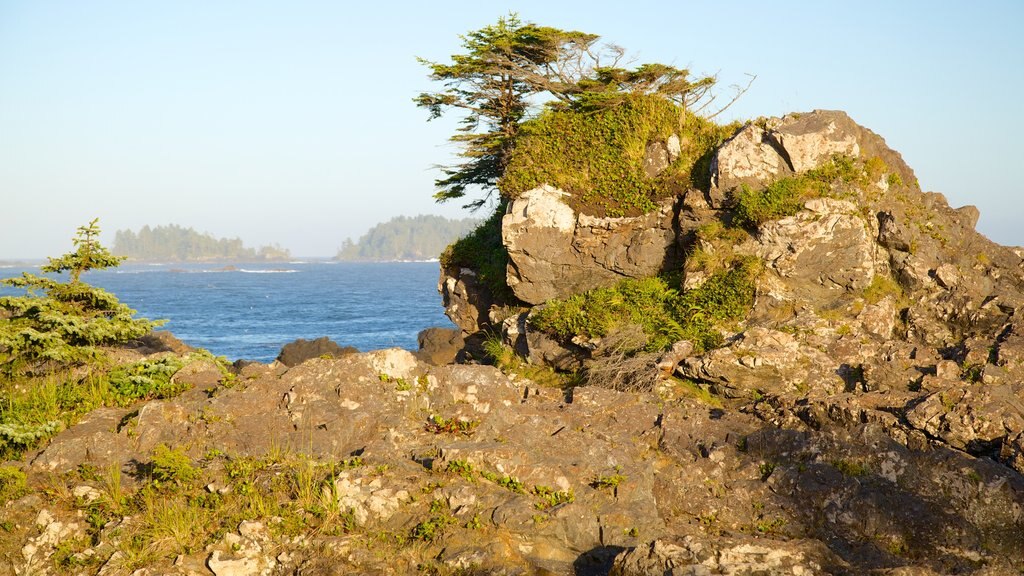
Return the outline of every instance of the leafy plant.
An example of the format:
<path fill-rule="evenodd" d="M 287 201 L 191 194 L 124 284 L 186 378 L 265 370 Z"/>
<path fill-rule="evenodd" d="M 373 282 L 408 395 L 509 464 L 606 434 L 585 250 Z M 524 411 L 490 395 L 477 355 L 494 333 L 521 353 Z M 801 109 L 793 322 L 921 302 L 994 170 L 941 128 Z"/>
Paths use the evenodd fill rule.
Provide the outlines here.
<path fill-rule="evenodd" d="M 444 433 L 448 434 L 470 436 L 480 423 L 478 420 L 463 420 L 455 418 L 448 419 L 438 415 L 434 414 L 427 419 L 426 431 L 436 434 L 440 434 Z"/>
<path fill-rule="evenodd" d="M 573 490 L 557 491 L 547 486 L 537 485 L 532 489 L 532 493 L 540 498 L 535 504 L 536 508 L 541 511 L 549 509 L 559 505 L 571 503 L 575 501 L 575 495 Z"/>
<path fill-rule="evenodd" d="M 615 490 L 623 482 L 628 478 L 621 474 L 619 469 L 617 468 L 614 474 L 607 475 L 603 475 L 596 477 L 591 481 L 590 486 L 596 489 L 610 489 Z"/>
<path fill-rule="evenodd" d="M 501 222 L 507 206 L 505 202 L 499 202 L 493 213 L 470 233 L 457 240 L 446 248 L 439 258 L 442 269 L 451 271 L 467 267 L 475 272 L 479 283 L 487 288 L 493 298 L 501 304 L 518 301 L 507 284 L 506 271 L 509 260 L 509 255 L 502 241 L 501 230 Z"/>
<path fill-rule="evenodd" d="M 184 362 L 181 358 L 169 356 L 154 360 L 145 360 L 132 364 L 120 366 L 111 371 L 108 378 L 111 387 L 122 400 L 130 402 L 141 399 L 168 398 L 176 396 L 188 389 L 188 385 L 171 381 L 172 377 L 183 366 Z"/>

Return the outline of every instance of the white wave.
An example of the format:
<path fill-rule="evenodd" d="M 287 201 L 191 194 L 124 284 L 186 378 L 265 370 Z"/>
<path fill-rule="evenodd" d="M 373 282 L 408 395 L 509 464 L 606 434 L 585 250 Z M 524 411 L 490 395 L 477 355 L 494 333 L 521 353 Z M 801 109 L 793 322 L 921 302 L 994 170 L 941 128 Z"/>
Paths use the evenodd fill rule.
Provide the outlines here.
<path fill-rule="evenodd" d="M 300 270 L 290 269 L 255 269 L 257 270 L 249 269 L 238 269 L 237 271 L 242 273 L 261 274 L 291 273 L 296 273 Z"/>

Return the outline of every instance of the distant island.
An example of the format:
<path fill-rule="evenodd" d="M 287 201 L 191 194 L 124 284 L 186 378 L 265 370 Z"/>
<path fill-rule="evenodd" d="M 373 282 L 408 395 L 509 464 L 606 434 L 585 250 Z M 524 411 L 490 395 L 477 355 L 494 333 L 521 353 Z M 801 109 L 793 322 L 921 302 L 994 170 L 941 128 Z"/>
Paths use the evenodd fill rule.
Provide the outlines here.
<path fill-rule="evenodd" d="M 437 258 L 448 245 L 471 231 L 479 225 L 480 221 L 472 218 L 458 219 L 451 219 L 435 215 L 421 215 L 412 217 L 400 216 L 374 226 L 356 242 L 346 239 L 334 260 L 349 261 L 431 260 Z"/>
<path fill-rule="evenodd" d="M 208 233 L 201 233 L 191 228 L 185 228 L 175 224 L 153 226 L 145 225 L 136 233 L 131 230 L 117 230 L 111 252 L 117 255 L 137 260 L 162 261 L 258 260 L 288 260 L 291 256 L 289 250 L 276 245 L 261 247 L 257 249 L 245 247 L 240 238 L 217 238 Z"/>

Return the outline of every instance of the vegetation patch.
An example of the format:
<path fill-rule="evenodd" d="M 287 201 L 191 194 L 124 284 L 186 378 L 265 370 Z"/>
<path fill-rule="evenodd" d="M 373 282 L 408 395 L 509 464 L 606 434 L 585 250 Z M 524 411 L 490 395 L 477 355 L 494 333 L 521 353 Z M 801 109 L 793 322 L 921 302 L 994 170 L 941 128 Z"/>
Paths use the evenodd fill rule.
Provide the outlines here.
<path fill-rule="evenodd" d="M 0 374 L 11 378 L 27 374 L 39 374 L 99 361 L 106 358 L 99 347 L 127 342 L 145 335 L 161 323 L 134 318 L 135 311 L 123 304 L 111 293 L 83 282 L 79 277 L 90 270 L 117 267 L 123 259 L 113 255 L 97 241 L 100 230 L 94 219 L 90 224 L 80 227 L 74 240 L 75 251 L 56 258 L 50 258 L 40 271 L 54 274 L 69 273 L 69 282 L 61 282 L 53 278 L 24 273 L 19 277 L 5 279 L 0 283 L 27 292 L 22 296 L 0 297 Z"/>
<path fill-rule="evenodd" d="M 580 212 L 601 216 L 621 216 L 642 214 L 654 209 L 657 201 L 691 185 L 704 185 L 712 151 L 737 130 L 738 125 L 720 126 L 709 120 L 693 114 L 664 97 L 652 95 L 627 95 L 617 106 L 595 109 L 572 107 L 548 111 L 522 125 L 508 165 L 498 185 L 504 198 L 513 198 L 542 184 L 549 184 L 571 193 L 573 206 Z M 680 156 L 663 172 L 652 178 L 644 173 L 644 160 L 648 144 L 665 141 L 674 133 L 680 138 Z"/>
<path fill-rule="evenodd" d="M 888 276 L 875 275 L 869 285 L 864 288 L 862 296 L 867 304 L 877 304 L 889 296 L 894 296 L 898 303 L 904 298 L 904 293 L 902 288 L 892 277 Z"/>
<path fill-rule="evenodd" d="M 554 388 L 566 388 L 571 387 L 579 383 L 579 375 L 575 373 L 560 373 L 545 365 L 531 364 L 518 355 L 513 349 L 504 343 L 499 335 L 492 335 L 485 340 L 483 344 L 484 351 L 489 361 L 506 375 L 517 376 L 526 379 L 539 386 Z"/>
<path fill-rule="evenodd" d="M 762 190 L 754 190 L 744 183 L 731 193 L 730 204 L 733 211 L 731 225 L 755 229 L 765 223 L 794 215 L 800 211 L 808 200 L 820 197 L 841 197 L 850 194 L 851 186 L 866 186 L 872 182 L 871 178 L 878 170 L 877 162 L 859 160 L 846 156 L 836 155 L 828 162 L 819 167 L 795 176 L 778 180 Z"/>
<path fill-rule="evenodd" d="M 24 472 L 12 466 L 0 466 L 0 506 L 25 494 L 27 489 L 26 484 L 26 476 Z"/>
<path fill-rule="evenodd" d="M 425 427 L 426 431 L 436 434 L 445 434 L 470 436 L 481 423 L 477 420 L 463 420 L 456 418 L 447 418 L 434 414 L 429 417 Z"/>
<path fill-rule="evenodd" d="M 500 303 L 517 302 L 516 298 L 507 284 L 506 273 L 509 257 L 507 250 L 502 243 L 501 222 L 507 205 L 502 201 L 491 216 L 470 233 L 448 246 L 440 256 L 440 263 L 443 270 L 466 268 L 474 271 L 480 284 L 488 289 L 495 300 Z"/>
<path fill-rule="evenodd" d="M 701 286 L 681 293 L 672 287 L 669 278 L 659 277 L 623 280 L 613 287 L 596 289 L 560 300 L 551 300 L 531 317 L 532 326 L 565 340 L 578 336 L 600 339 L 626 323 L 640 325 L 648 339 L 643 349 L 650 352 L 663 350 L 680 340 L 691 340 L 697 353 L 720 346 L 722 338 L 717 328 L 726 322 L 741 320 L 753 305 L 756 277 L 760 269 L 755 258 L 737 258 L 730 267 L 711 276 Z"/>

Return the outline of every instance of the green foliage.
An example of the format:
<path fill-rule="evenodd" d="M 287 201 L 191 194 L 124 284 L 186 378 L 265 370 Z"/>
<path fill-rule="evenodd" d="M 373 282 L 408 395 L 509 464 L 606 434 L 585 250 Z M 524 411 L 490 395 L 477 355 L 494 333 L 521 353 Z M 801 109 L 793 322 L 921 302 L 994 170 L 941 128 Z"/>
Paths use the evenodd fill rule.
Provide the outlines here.
<path fill-rule="evenodd" d="M 124 405 L 140 399 L 165 398 L 170 398 L 180 394 L 188 389 L 188 385 L 171 381 L 172 377 L 184 364 L 183 360 L 176 357 L 169 356 L 155 360 L 145 360 L 132 364 L 120 366 L 111 371 L 108 377 L 111 387 Z"/>
<path fill-rule="evenodd" d="M 480 476 L 487 480 L 496 484 L 512 492 L 521 494 L 526 492 L 525 484 L 516 478 L 508 475 L 499 475 L 499 474 L 487 471 L 481 471 Z"/>
<path fill-rule="evenodd" d="M 867 465 L 852 460 L 838 459 L 831 462 L 832 465 L 845 476 L 850 477 L 862 477 L 867 475 L 871 472 Z"/>
<path fill-rule="evenodd" d="M 78 283 L 81 273 L 94 269 L 104 269 L 118 266 L 123 259 L 112 255 L 106 248 L 99 244 L 98 238 L 100 231 L 98 224 L 98 219 L 93 219 L 89 224 L 78 228 L 76 237 L 72 239 L 75 251 L 63 255 L 58 258 L 48 258 L 48 263 L 41 267 L 41 271 L 46 272 L 58 273 L 69 272 L 72 283 Z"/>
<path fill-rule="evenodd" d="M 697 162 L 711 155 L 712 150 L 735 131 L 735 126 L 721 127 L 708 120 L 695 115 L 661 97 L 637 95 L 623 96 L 619 106 L 592 111 L 573 108 L 549 111 L 524 124 L 504 175 L 498 183 L 504 197 L 511 198 L 542 184 L 549 184 L 571 193 L 573 203 L 581 211 L 592 214 L 612 216 L 634 215 L 652 211 L 657 200 L 701 181 L 706 163 Z M 662 173 L 652 179 L 644 171 L 644 160 L 648 144 L 655 142 L 666 142 L 673 133 L 682 141 L 680 156 Z"/>
<path fill-rule="evenodd" d="M 469 268 L 477 274 L 477 279 L 491 294 L 495 301 L 501 303 L 516 302 L 515 296 L 507 284 L 507 269 L 509 257 L 501 236 L 501 221 L 506 209 L 505 203 L 499 203 L 494 213 L 469 234 L 461 238 L 449 246 L 440 256 L 440 263 L 443 269 Z"/>
<path fill-rule="evenodd" d="M 621 471 L 616 468 L 616 472 L 609 475 L 603 475 L 596 477 L 591 481 L 590 486 L 596 489 L 610 489 L 615 490 L 623 482 L 627 480 L 627 477 L 619 473 Z"/>
<path fill-rule="evenodd" d="M 94 219 L 88 226 L 80 227 L 74 241 L 76 251 L 51 260 L 41 270 L 54 273 L 70 272 L 71 282 L 62 283 L 50 278 L 25 273 L 20 277 L 2 280 L 2 284 L 27 291 L 25 296 L 9 296 L 0 298 L 0 374 L 11 377 L 28 372 L 58 369 L 100 360 L 104 357 L 98 347 L 126 342 L 144 335 L 161 323 L 133 318 L 135 311 L 120 303 L 114 295 L 80 281 L 81 274 L 90 270 L 116 266 L 122 259 L 109 254 L 95 239 L 100 231 Z"/>
<path fill-rule="evenodd" d="M 49 438 L 64 429 L 64 423 L 58 419 L 39 423 L 29 423 L 7 422 L 0 424 L 0 455 L 7 456 L 14 456 L 32 448 L 42 441 Z"/>
<path fill-rule="evenodd" d="M 470 436 L 481 423 L 477 420 L 463 420 L 455 418 L 448 419 L 433 413 L 428 420 L 425 430 L 437 434 L 447 433 L 446 434 Z"/>
<path fill-rule="evenodd" d="M 533 494 L 540 498 L 535 504 L 535 508 L 543 511 L 564 504 L 575 502 L 575 495 L 572 489 L 564 491 L 556 491 L 548 486 L 538 485 L 531 490 Z"/>
<path fill-rule="evenodd" d="M 372 261 L 421 260 L 437 258 L 449 244 L 471 232 L 480 224 L 480 219 L 450 219 L 433 215 L 421 215 L 413 217 L 400 216 L 374 226 L 355 243 L 348 239 L 335 257 L 336 260 L 351 261 Z"/>
<path fill-rule="evenodd" d="M 573 109 L 582 113 L 607 111 L 625 104 L 633 96 L 649 96 L 684 107 L 692 107 L 706 97 L 715 82 L 713 76 L 691 80 L 689 71 L 662 64 L 645 64 L 631 70 L 617 66 L 625 55 L 624 49 L 611 45 L 598 46 L 596 35 L 522 23 L 515 14 L 462 37 L 465 53 L 453 55 L 451 65 L 420 60 L 431 69 L 431 79 L 443 83 L 443 91 L 422 94 L 415 99 L 416 104 L 430 111 L 433 120 L 453 108 L 466 114 L 457 133 L 451 140 L 464 146 L 464 163 L 444 169 L 445 177 L 435 182 L 438 190 L 434 197 L 441 201 L 464 196 L 468 186 L 479 186 L 489 195 L 509 164 L 510 155 L 518 147 L 521 124 L 542 104 L 554 109 Z M 486 197 L 470 204 L 478 207 L 486 201 Z"/>
<path fill-rule="evenodd" d="M 672 314 L 681 320 L 683 327 L 683 338 L 693 342 L 695 351 L 699 352 L 715 348 L 721 345 L 721 335 L 716 328 L 726 323 L 743 319 L 753 306 L 756 288 L 756 278 L 760 271 L 760 262 L 751 256 L 735 260 L 730 267 L 711 276 L 697 288 L 684 292 L 680 298 L 672 303 Z"/>
<path fill-rule="evenodd" d="M 754 281 L 759 269 L 756 259 L 747 258 L 734 261 L 732 266 L 711 276 L 700 287 L 680 293 L 671 287 L 667 278 L 627 279 L 612 287 L 596 289 L 561 300 L 551 300 L 531 317 L 532 326 L 566 340 L 576 336 L 599 338 L 626 324 L 640 325 L 647 337 L 646 351 L 659 351 L 682 339 L 690 340 L 698 352 L 719 346 L 721 339 L 717 326 L 743 318 L 753 304 L 755 285 Z"/>
<path fill-rule="evenodd" d="M 842 195 L 844 184 L 868 184 L 873 166 L 846 156 L 836 155 L 828 162 L 819 167 L 795 176 L 778 180 L 763 190 L 756 191 L 744 184 L 732 192 L 731 205 L 734 212 L 732 224 L 736 226 L 756 228 L 767 222 L 794 215 L 802 209 L 806 201 L 817 197 Z"/>
<path fill-rule="evenodd" d="M 150 472 L 155 484 L 172 485 L 178 487 L 184 487 L 191 484 L 200 477 L 200 470 L 193 466 L 191 460 L 180 447 L 172 449 L 164 444 L 158 444 L 154 450 L 151 457 Z"/>
<path fill-rule="evenodd" d="M 517 376 L 530 381 L 535 385 L 553 388 L 564 388 L 576 385 L 579 375 L 571 373 L 567 374 L 558 372 L 548 366 L 540 364 L 531 364 L 518 355 L 513 349 L 505 344 L 499 335 L 491 335 L 484 341 L 483 346 L 487 360 L 505 374 Z"/>
<path fill-rule="evenodd" d="M 904 295 L 902 288 L 892 277 L 876 275 L 868 286 L 864 288 L 863 297 L 868 304 L 876 304 L 889 296 L 895 297 L 898 301 L 902 299 Z"/>
<path fill-rule="evenodd" d="M 289 251 L 278 246 L 263 246 L 258 249 L 245 247 L 241 238 L 217 238 L 208 233 L 201 233 L 191 228 L 184 228 L 175 224 L 170 225 L 144 226 L 136 233 L 130 230 L 120 230 L 116 232 L 112 252 L 134 259 L 156 261 L 247 260 L 285 260 L 291 257 Z"/>
<path fill-rule="evenodd" d="M 469 33 L 461 38 L 464 53 L 453 55 L 451 65 L 419 59 L 431 72 L 430 78 L 444 85 L 442 91 L 421 94 L 413 101 L 430 112 L 430 119 L 438 118 L 452 108 L 465 114 L 457 134 L 450 139 L 466 148 L 461 155 L 467 160 L 458 165 L 444 169 L 445 177 L 434 182 L 438 189 L 435 198 L 441 201 L 464 197 L 467 186 L 477 186 L 492 190 L 503 171 L 518 131 L 519 124 L 529 111 L 531 97 L 553 86 L 541 86 L 535 81 L 545 78 L 544 72 L 578 46 L 584 50 L 596 41 L 596 36 L 520 22 L 515 13 L 498 19 L 497 23 Z M 471 205 L 482 205 L 482 200 Z"/>
<path fill-rule="evenodd" d="M 531 316 L 530 321 L 535 328 L 551 333 L 563 339 L 569 339 L 578 335 L 590 338 L 607 336 L 617 327 L 627 323 L 640 325 L 648 337 L 647 350 L 661 350 L 682 338 L 684 330 L 678 319 L 672 315 L 672 303 L 679 299 L 679 293 L 669 286 L 669 281 L 659 276 L 641 279 L 625 279 L 613 287 L 596 289 L 560 300 L 551 300 Z"/>
<path fill-rule="evenodd" d="M 471 482 L 475 481 L 475 470 L 471 462 L 464 460 L 455 459 L 448 462 L 445 468 L 445 472 L 446 472 L 458 475 Z"/>
<path fill-rule="evenodd" d="M 21 496 L 27 492 L 26 477 L 25 473 L 19 469 L 12 466 L 5 466 L 0 466 L 0 508 L 8 502 Z"/>

